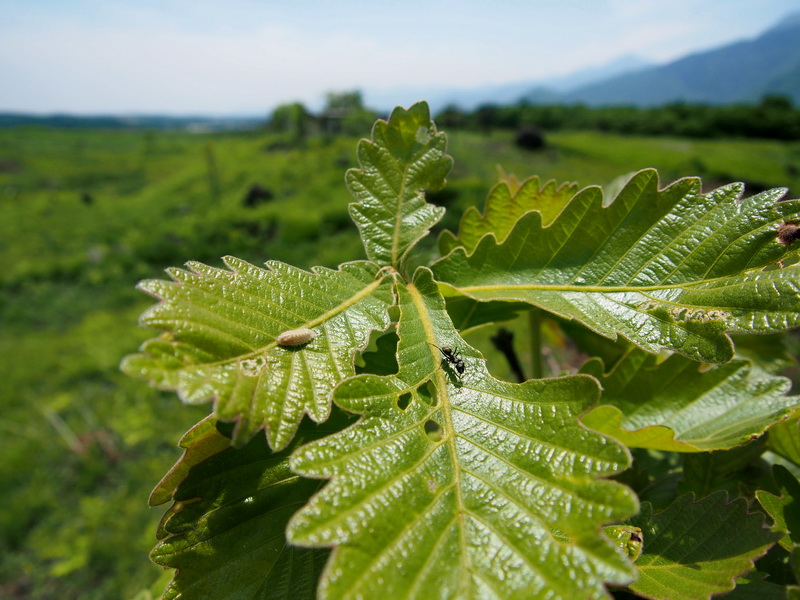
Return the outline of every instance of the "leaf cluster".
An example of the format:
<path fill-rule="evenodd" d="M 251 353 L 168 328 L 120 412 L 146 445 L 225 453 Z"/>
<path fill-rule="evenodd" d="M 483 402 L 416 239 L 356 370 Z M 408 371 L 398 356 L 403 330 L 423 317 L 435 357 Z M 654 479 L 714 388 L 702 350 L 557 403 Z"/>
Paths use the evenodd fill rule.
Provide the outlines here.
<path fill-rule="evenodd" d="M 556 598 L 564 600 L 636 595 L 646 598 L 698 599 L 726 593 L 785 597 L 797 585 L 800 436 L 797 425 L 798 399 L 778 371 L 787 363 L 783 352 L 765 349 L 753 335 L 778 334 L 800 325 L 797 244 L 777 230 L 797 220 L 800 206 L 779 189 L 747 197 L 737 183 L 704 194 L 696 177 L 661 188 L 654 170 L 637 172 L 613 199 L 598 188 L 505 177 L 489 194 L 485 210 L 465 213 L 458 231 L 440 235 L 441 258 L 415 268 L 414 249 L 442 217 L 445 210 L 426 201 L 425 191 L 443 188 L 452 160 L 424 102 L 375 123 L 372 138 L 358 144 L 359 168 L 347 171 L 351 216 L 359 230 L 368 260 L 306 271 L 272 260 L 264 269 L 228 256 L 222 270 L 196 263 L 169 271 L 172 281 L 144 281 L 139 287 L 159 301 L 142 315 L 141 324 L 161 332 L 122 364 L 125 372 L 177 393 L 185 403 L 214 402 L 214 414 L 185 434 L 184 456 L 154 491 L 150 504 L 172 503 L 160 525 L 153 561 L 177 570 L 164 598 Z M 543 325 L 592 357 L 575 373 L 509 383 L 491 375 L 484 355 L 465 335 L 529 312 L 532 339 L 540 340 Z"/>

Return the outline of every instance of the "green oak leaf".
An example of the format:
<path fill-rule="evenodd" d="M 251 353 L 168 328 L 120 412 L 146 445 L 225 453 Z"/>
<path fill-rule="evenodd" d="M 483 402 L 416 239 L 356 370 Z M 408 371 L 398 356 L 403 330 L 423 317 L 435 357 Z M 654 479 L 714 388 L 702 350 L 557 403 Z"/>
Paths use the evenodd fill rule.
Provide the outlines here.
<path fill-rule="evenodd" d="M 358 146 L 359 169 L 350 169 L 346 175 L 346 183 L 356 202 L 350 204 L 350 215 L 358 227 L 368 258 L 383 266 L 401 267 L 407 253 L 444 214 L 445 209 L 426 203 L 423 189 L 438 189 L 444 186 L 445 176 L 452 166 L 452 158 L 445 153 L 446 135 L 437 132 L 426 103 L 420 102 L 405 110 L 398 107 L 392 113 L 388 121 L 377 121 L 372 131 L 372 140 L 361 140 Z"/>
<path fill-rule="evenodd" d="M 388 307 L 393 303 L 390 279 L 371 262 L 348 262 L 335 271 L 317 267 L 310 272 L 270 260 L 266 270 L 232 257 L 224 258 L 228 269 L 217 269 L 198 263 L 188 263 L 189 270 L 169 269 L 173 281 L 147 280 L 138 286 L 160 300 L 140 317 L 141 325 L 166 331 L 159 337 L 144 343 L 140 353 L 125 358 L 123 369 L 127 374 L 150 380 L 160 388 L 175 390 L 184 402 L 194 404 L 214 399 L 217 418 L 237 421 L 233 441 L 239 447 L 260 429 L 265 427 L 271 447 L 278 449 L 287 446 L 305 413 L 318 423 L 330 415 L 330 394 L 335 384 L 354 373 L 354 354 L 366 345 L 371 331 L 389 327 Z M 277 337 L 283 332 L 300 328 L 312 329 L 317 336 L 302 346 L 278 346 Z"/>
<path fill-rule="evenodd" d="M 218 432 L 216 419 L 210 416 L 198 423 L 183 435 L 179 444 L 184 450 L 183 456 L 164 477 L 151 494 L 149 501 L 151 507 L 157 506 L 169 501 L 180 483 L 187 475 L 191 468 L 212 456 L 221 452 L 230 446 L 230 439 Z"/>
<path fill-rule="evenodd" d="M 788 418 L 800 403 L 800 397 L 786 395 L 792 384 L 787 378 L 771 375 L 760 369 L 752 368 L 748 361 L 736 360 L 709 368 L 677 354 L 662 360 L 657 356 L 635 349 L 626 354 L 608 374 L 604 373 L 602 361 L 590 360 L 580 371 L 598 378 L 603 388 L 600 404 L 581 419 L 588 427 L 612 436 L 628 446 L 678 452 L 703 452 L 731 448 L 748 442 L 761 435 L 774 424 Z"/>
<path fill-rule="evenodd" d="M 565 318 L 577 320 L 603 336 L 615 339 L 619 334 L 651 353 L 669 349 L 703 362 L 726 362 L 734 353 L 727 331 L 770 333 L 800 325 L 800 265 L 780 266 L 780 261 L 797 253 L 798 243 L 786 247 L 777 240 L 777 228 L 785 221 L 799 216 L 800 201 L 775 202 L 786 193 L 782 188 L 741 199 L 743 187 L 736 183 L 703 195 L 698 179 L 687 177 L 660 191 L 655 170 L 643 170 L 634 176 L 612 203 L 604 207 L 602 191 L 594 186 L 578 192 L 553 222 L 545 227 L 537 211 L 525 213 L 502 244 L 491 235 L 483 236 L 472 254 L 458 247 L 431 266 L 438 281 L 478 300 L 526 301 Z"/>
<path fill-rule="evenodd" d="M 398 324 L 397 375 L 359 375 L 337 385 L 333 400 L 344 409 L 362 417 L 349 428 L 298 449 L 292 457 L 292 470 L 304 476 L 331 480 L 290 522 L 287 535 L 292 543 L 310 547 L 335 547 L 320 583 L 320 598 L 462 598 L 521 598 L 580 599 L 609 598 L 603 583 L 628 583 L 635 575 L 629 562 L 601 530 L 601 525 L 637 511 L 637 499 L 626 486 L 602 478 L 625 468 L 631 459 L 622 445 L 582 427 L 577 417 L 598 398 L 596 380 L 584 375 L 511 384 L 490 377 L 481 355 L 457 336 L 429 270 L 420 267 L 411 284 L 397 283 L 401 316 Z M 460 352 L 464 373 L 445 359 L 434 345 Z"/>
<path fill-rule="evenodd" d="M 716 491 L 723 490 L 734 496 L 744 492 L 743 488 L 746 484 L 745 470 L 752 470 L 764 453 L 765 441 L 763 437 L 751 443 L 735 447 L 731 449 L 710 452 L 690 453 L 682 455 L 682 479 L 678 484 L 678 490 L 695 493 L 700 498 Z"/>
<path fill-rule="evenodd" d="M 790 419 L 771 428 L 769 432 L 768 443 L 769 448 L 776 453 L 792 462 L 796 465 L 800 466 L 800 411 Z"/>
<path fill-rule="evenodd" d="M 315 600 L 317 579 L 329 555 L 325 550 L 293 547 L 286 542 L 285 527 L 290 517 L 319 487 L 319 482 L 298 477 L 289 470 L 289 454 L 300 443 L 319 437 L 319 433 L 300 430 L 293 443 L 282 452 L 272 453 L 263 438 L 254 438 L 241 449 L 229 447 L 198 462 L 189 457 L 188 470 L 183 463 L 197 448 L 207 446 L 208 438 L 199 434 L 186 442 L 187 452 L 173 470 L 186 473 L 172 494 L 173 505 L 167 512 L 160 526 L 161 540 L 151 554 L 151 559 L 159 565 L 178 570 L 164 592 L 164 600 L 202 600 L 214 598 Z"/>
<path fill-rule="evenodd" d="M 737 579 L 735 583 L 736 587 L 733 591 L 718 597 L 728 600 L 787 600 L 787 589 L 783 586 L 766 581 L 768 574 L 755 571 Z"/>
<path fill-rule="evenodd" d="M 744 334 L 734 334 L 730 336 L 734 343 L 736 358 L 749 360 L 752 364 L 772 374 L 779 374 L 797 362 L 788 347 L 786 334 L 781 333 L 771 334 L 752 335 Z"/>
<path fill-rule="evenodd" d="M 512 178 L 506 178 L 493 187 L 487 198 L 483 215 L 474 207 L 470 207 L 463 212 L 457 237 L 449 231 L 444 231 L 439 239 L 440 254 L 445 255 L 457 247 L 462 247 L 470 254 L 484 235 L 492 233 L 500 243 L 506 238 L 520 217 L 531 210 L 537 210 L 542 216 L 543 225 L 548 225 L 558 214 L 577 191 L 578 187 L 577 183 L 564 183 L 559 185 L 552 179 L 542 186 L 537 176 L 533 176 L 521 184 Z"/>
<path fill-rule="evenodd" d="M 754 561 L 763 555 L 780 535 L 770 532 L 764 523 L 764 515 L 760 513 L 748 513 L 746 500 L 738 498 L 729 503 L 727 492 L 718 492 L 696 502 L 692 493 L 678 497 L 665 511 L 653 515 L 651 504 L 645 502 L 639 515 L 628 521 L 632 525 L 642 529 L 643 551 L 636 563 L 640 578 L 629 587 L 638 595 L 655 600 L 705 600 L 713 595 L 733 590 L 736 578 L 752 570 Z"/>
<path fill-rule="evenodd" d="M 790 553 L 795 547 L 800 546 L 800 482 L 784 467 L 780 465 L 773 465 L 773 475 L 780 492 L 780 497 L 763 490 L 756 491 L 756 497 L 763 508 L 774 521 L 773 530 L 784 535 L 778 542 Z"/>

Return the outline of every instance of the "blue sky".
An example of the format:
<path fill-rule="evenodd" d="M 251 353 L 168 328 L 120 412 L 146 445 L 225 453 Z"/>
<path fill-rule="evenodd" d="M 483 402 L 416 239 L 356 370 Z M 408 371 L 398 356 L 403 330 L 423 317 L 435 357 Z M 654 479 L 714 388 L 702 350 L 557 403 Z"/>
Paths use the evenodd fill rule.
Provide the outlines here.
<path fill-rule="evenodd" d="M 632 54 L 658 63 L 756 35 L 790 13 L 800 11 L 800 0 L 507 0 L 408 0 L 404 3 L 356 0 L 315 0 L 274 2 L 269 0 L 130 0 L 0 0 L 0 110 L 33 112 L 175 114 L 264 114 L 280 103 L 299 100 L 314 108 L 327 91 L 456 88 L 552 78 Z"/>

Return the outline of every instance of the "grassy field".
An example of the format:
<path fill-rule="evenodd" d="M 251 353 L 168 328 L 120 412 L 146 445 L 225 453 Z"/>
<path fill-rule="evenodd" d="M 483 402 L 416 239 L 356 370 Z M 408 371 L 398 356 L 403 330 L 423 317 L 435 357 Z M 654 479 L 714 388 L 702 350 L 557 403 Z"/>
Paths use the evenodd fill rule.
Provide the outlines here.
<path fill-rule="evenodd" d="M 195 259 L 221 266 L 220 256 L 231 254 L 256 263 L 275 258 L 304 268 L 362 258 L 359 240 L 347 214 L 348 194 L 342 180 L 346 169 L 356 165 L 356 139 L 314 139 L 299 147 L 260 132 L 197 135 L 153 132 L 0 129 L 0 409 L 4 412 L 0 483 L 5 508 L 0 512 L 0 598 L 131 598 L 166 575 L 147 560 L 160 512 L 147 509 L 148 493 L 180 454 L 176 446 L 181 433 L 209 411 L 209 407 L 182 407 L 174 395 L 157 392 L 118 373 L 118 363 L 150 334 L 137 328 L 136 317 L 152 301 L 133 287 L 139 279 L 163 276 L 163 268 Z M 800 144 L 765 141 L 700 141 L 660 138 L 630 138 L 582 132 L 551 134 L 547 150 L 533 154 L 514 148 L 509 133 L 480 134 L 455 131 L 448 146 L 456 161 L 446 190 L 431 197 L 449 208 L 442 227 L 454 228 L 466 206 L 482 203 L 500 168 L 521 178 L 536 174 L 542 178 L 605 185 L 625 174 L 645 167 L 658 167 L 664 184 L 686 175 L 701 175 L 710 186 L 745 180 L 753 191 L 785 185 L 800 195 Z M 255 184 L 268 191 L 272 198 L 248 207 L 244 199 Z"/>

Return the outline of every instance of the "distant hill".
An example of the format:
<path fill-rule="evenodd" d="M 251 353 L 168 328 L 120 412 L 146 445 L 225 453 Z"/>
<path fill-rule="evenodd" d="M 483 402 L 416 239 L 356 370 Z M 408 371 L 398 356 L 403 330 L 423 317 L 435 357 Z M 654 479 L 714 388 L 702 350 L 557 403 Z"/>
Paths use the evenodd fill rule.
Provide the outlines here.
<path fill-rule="evenodd" d="M 800 12 L 787 16 L 776 25 L 753 39 L 741 41 L 711 50 L 692 54 L 664 65 L 655 66 L 636 56 L 626 56 L 607 64 L 595 66 L 558 78 L 456 89 L 423 87 L 412 89 L 406 87 L 389 90 L 364 90 L 364 97 L 369 106 L 387 111 L 397 104 L 408 105 L 419 99 L 427 99 L 435 114 L 449 104 L 470 112 L 482 104 L 509 105 L 524 100 L 534 104 L 556 104 L 583 103 L 596 106 L 607 105 L 622 105 L 653 106 L 678 101 L 707 104 L 758 103 L 766 94 L 781 94 L 789 97 L 796 106 L 800 106 Z"/>
<path fill-rule="evenodd" d="M 800 105 L 800 13 L 794 13 L 755 39 L 735 43 L 709 51 L 693 54 L 665 65 L 635 71 L 590 84 L 559 95 L 560 102 L 582 102 L 593 105 L 627 104 L 650 106 L 676 101 L 695 103 L 720 104 L 741 102 L 754 103 L 767 94 L 782 94 L 791 98 L 795 105 Z M 532 93 L 528 97 L 535 101 L 536 95 Z"/>
<path fill-rule="evenodd" d="M 194 116 L 183 117 L 151 115 L 137 116 L 92 115 L 82 116 L 62 114 L 38 115 L 23 113 L 0 112 L 0 127 L 25 126 L 34 126 L 64 128 L 121 129 L 150 129 L 179 130 L 200 132 L 248 128 L 264 123 L 267 118 L 241 117 L 216 117 Z"/>
<path fill-rule="evenodd" d="M 591 66 L 563 76 L 542 80 L 530 80 L 469 88 L 440 88 L 428 87 L 410 88 L 406 86 L 385 90 L 366 89 L 363 94 L 366 104 L 371 107 L 388 112 L 397 105 L 409 105 L 424 98 L 435 113 L 450 105 L 455 105 L 464 110 L 474 110 L 482 104 L 504 105 L 518 103 L 524 96 L 539 104 L 560 102 L 560 94 L 584 85 L 606 80 L 611 77 L 641 69 L 653 65 L 640 57 L 627 55 L 605 64 Z"/>

